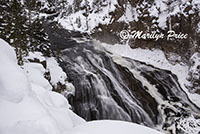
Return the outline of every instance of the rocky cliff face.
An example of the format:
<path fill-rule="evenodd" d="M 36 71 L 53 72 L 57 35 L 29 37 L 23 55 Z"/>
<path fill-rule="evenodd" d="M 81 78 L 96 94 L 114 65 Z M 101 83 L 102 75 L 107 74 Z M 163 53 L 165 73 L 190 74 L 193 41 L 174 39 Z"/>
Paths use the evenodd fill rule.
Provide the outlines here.
<path fill-rule="evenodd" d="M 112 44 L 118 42 L 123 42 L 123 40 L 119 38 L 120 31 L 124 30 L 135 31 L 142 31 L 145 33 L 150 33 L 154 31 L 158 33 L 166 34 L 170 30 L 174 30 L 177 34 L 182 33 L 188 34 L 188 38 L 184 40 L 185 39 L 178 39 L 174 38 L 169 41 L 166 37 L 157 41 L 150 39 L 133 39 L 128 42 L 134 48 L 138 47 L 147 48 L 158 48 L 163 50 L 168 53 L 175 53 L 181 55 L 182 59 L 186 61 L 190 58 L 195 51 L 199 51 L 199 35 L 200 23 L 199 11 L 200 3 L 196 0 L 189 1 L 181 0 L 177 1 L 169 0 L 154 0 L 148 1 L 144 0 L 140 1 L 130 1 L 128 0 L 124 1 L 116 0 L 112 1 L 100 0 L 94 0 L 90 1 L 84 0 L 79 1 L 73 0 L 75 1 L 69 1 L 66 5 L 66 12 L 62 12 L 55 20 L 64 27 L 70 30 L 73 30 L 90 33 L 93 37 L 105 42 L 108 42 Z"/>
<path fill-rule="evenodd" d="M 69 30 L 79 31 L 84 33 L 88 33 L 95 38 L 105 42 L 108 42 L 112 44 L 118 42 L 125 43 L 119 36 L 120 31 L 125 30 L 133 31 L 135 30 L 142 31 L 145 33 L 154 32 L 166 34 L 169 30 L 173 30 L 177 33 L 183 33 L 188 34 L 187 39 L 178 39 L 174 38 L 170 41 L 165 38 L 156 41 L 151 39 L 134 39 L 127 41 L 132 47 L 153 48 L 158 48 L 163 50 L 167 53 L 175 53 L 181 56 L 184 61 L 188 61 L 194 52 L 199 51 L 200 16 L 199 12 L 200 4 L 198 0 L 193 0 L 189 1 L 183 0 L 176 1 L 170 0 L 154 0 L 148 1 L 144 0 L 138 1 L 124 0 L 126 1 L 116 0 L 90 0 L 92 1 L 84 0 L 58 0 L 54 1 L 50 0 L 36 0 L 28 1 L 24 0 L 22 1 L 12 0 L 10 1 L 2 1 L 0 5 L 2 10 L 1 15 L 1 36 L 13 45 L 18 42 L 23 45 L 31 42 L 39 45 L 38 40 L 40 40 L 41 44 L 47 44 L 47 37 L 42 31 L 43 28 L 41 24 L 45 20 L 53 20 Z M 20 40 L 15 38 L 19 36 Z M 19 32 L 22 33 L 20 38 Z M 18 27 L 18 32 L 15 27 Z"/>
<path fill-rule="evenodd" d="M 50 0 L 34 0 L 30 1 L 24 0 L 22 1 L 13 0 L 9 1 L 2 1 L 0 5 L 2 10 L 0 19 L 1 23 L 1 30 L 0 34 L 2 38 L 9 42 L 17 48 L 20 47 L 26 49 L 27 43 L 32 50 L 45 50 L 48 46 L 48 38 L 43 29 L 42 23 L 46 20 L 52 20 L 58 23 L 68 30 L 79 31 L 84 33 L 88 33 L 94 38 L 111 44 L 118 43 L 127 43 L 134 48 L 146 48 L 153 49 L 157 48 L 163 50 L 168 58 L 171 59 L 170 55 L 179 55 L 182 59 L 173 59 L 172 62 L 182 62 L 188 63 L 189 59 L 195 52 L 199 52 L 200 36 L 200 13 L 199 15 L 200 4 L 198 0 L 193 0 L 189 1 L 183 0 L 176 1 L 170 0 L 154 0 L 148 1 L 144 0 L 138 1 L 124 0 L 126 1 L 116 0 L 90 0 L 92 1 L 84 0 L 58 0 L 54 1 Z M 179 39 L 173 38 L 169 40 L 166 36 L 164 38 L 158 40 L 152 39 L 137 39 L 123 40 L 119 37 L 122 30 L 135 31 L 141 31 L 144 33 L 149 33 L 156 32 L 165 34 L 165 36 L 169 30 L 174 30 L 176 34 L 182 33 L 187 34 L 187 39 Z M 25 53 L 20 51 L 20 48 L 17 53 L 21 55 Z"/>

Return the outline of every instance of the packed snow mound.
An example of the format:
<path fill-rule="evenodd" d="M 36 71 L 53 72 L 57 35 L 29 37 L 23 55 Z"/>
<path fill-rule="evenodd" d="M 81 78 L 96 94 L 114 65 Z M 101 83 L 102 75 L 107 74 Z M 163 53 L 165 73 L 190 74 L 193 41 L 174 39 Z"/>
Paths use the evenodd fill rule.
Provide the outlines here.
<path fill-rule="evenodd" d="M 17 61 L 15 53 L 13 48 L 9 46 L 9 44 L 4 41 L 5 40 L 0 39 L 0 61 L 1 65 L 0 70 L 0 97 L 1 99 L 17 103 L 19 102 L 29 93 L 30 85 L 28 82 L 27 78 L 24 74 L 21 68 L 17 65 Z"/>
<path fill-rule="evenodd" d="M 47 79 L 44 78 L 44 75 L 46 71 L 44 67 L 41 64 L 37 63 L 24 63 L 23 67 L 25 72 L 29 79 L 31 83 L 33 83 L 41 86 L 45 89 L 50 90 L 52 90 L 52 86 L 50 84 Z"/>
<path fill-rule="evenodd" d="M 160 132 L 147 127 L 132 123 L 120 121 L 102 120 L 100 121 L 94 121 L 88 122 L 82 125 L 80 125 L 74 128 L 69 134 L 103 134 L 163 134 Z"/>
<path fill-rule="evenodd" d="M 39 83 L 29 80 L 32 76 L 27 76 L 23 71 L 17 64 L 15 53 L 12 47 L 0 38 L 0 60 L 1 64 L 0 73 L 0 128 L 0 134 L 33 134 L 37 133 L 38 134 L 62 134 L 67 132 L 71 129 L 77 125 L 86 122 L 81 118 L 79 117 L 70 110 L 68 102 L 63 96 L 57 93 L 47 90 Z M 35 66 L 31 66 L 36 70 L 40 70 L 42 68 Z"/>

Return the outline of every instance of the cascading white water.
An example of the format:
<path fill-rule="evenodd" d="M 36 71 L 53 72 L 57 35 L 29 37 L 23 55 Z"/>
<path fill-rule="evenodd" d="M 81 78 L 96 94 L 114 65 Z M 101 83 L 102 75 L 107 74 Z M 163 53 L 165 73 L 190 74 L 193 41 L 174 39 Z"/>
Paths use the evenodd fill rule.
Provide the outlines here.
<path fill-rule="evenodd" d="M 175 129 L 178 120 L 187 116 L 194 115 L 198 115 L 200 109 L 188 99 L 187 95 L 181 88 L 175 75 L 168 71 L 157 68 L 135 60 L 113 55 L 100 47 L 96 47 L 94 42 L 90 41 L 86 42 L 78 42 L 70 37 L 75 38 L 73 34 L 61 28 L 57 28 L 57 30 L 49 29 L 49 34 L 52 47 L 51 45 L 52 50 L 59 49 L 60 57 L 60 64 L 67 75 L 69 80 L 75 87 L 75 96 L 68 96 L 68 98 L 73 110 L 80 116 L 88 120 L 112 119 L 119 120 L 123 120 L 137 123 L 156 128 L 165 131 L 169 131 L 170 126 L 174 126 L 173 132 L 179 133 L 179 131 Z"/>

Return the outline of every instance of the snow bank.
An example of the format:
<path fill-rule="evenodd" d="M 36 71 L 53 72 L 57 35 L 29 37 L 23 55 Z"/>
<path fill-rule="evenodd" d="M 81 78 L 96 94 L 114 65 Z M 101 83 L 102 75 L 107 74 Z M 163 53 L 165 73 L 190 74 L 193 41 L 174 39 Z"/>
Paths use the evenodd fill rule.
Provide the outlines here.
<path fill-rule="evenodd" d="M 81 124 L 85 122 L 82 118 L 79 117 L 70 110 L 68 102 L 63 96 L 57 93 L 44 89 L 44 87 L 31 79 L 32 75 L 28 75 L 29 81 L 21 68 L 17 64 L 15 53 L 12 47 L 0 38 L 0 62 L 2 63 L 0 69 L 0 129 L 0 133 L 3 134 L 36 134 L 34 133 L 41 134 L 61 134 L 65 133 L 71 129 L 78 124 Z M 35 66 L 30 65 L 29 68 L 35 68 Z M 38 77 L 33 72 L 35 79 Z M 36 66 L 37 69 L 40 70 L 40 67 Z"/>
<path fill-rule="evenodd" d="M 88 122 L 82 125 L 80 125 L 76 127 L 71 131 L 70 130 L 70 134 L 162 134 L 162 133 L 147 127 L 142 126 L 137 124 L 126 122 L 120 121 L 102 120 L 100 121 L 94 121 Z"/>
<path fill-rule="evenodd" d="M 52 90 L 52 86 L 50 84 L 47 79 L 44 78 L 44 76 L 45 72 L 46 72 L 44 67 L 41 64 L 37 63 L 25 63 L 23 66 L 24 70 L 30 81 L 30 82 L 41 86 L 45 89 L 50 90 Z"/>
<path fill-rule="evenodd" d="M 4 40 L 0 39 L 0 64 L 1 62 L 0 71 L 0 97 L 1 99 L 17 103 L 21 101 L 29 92 L 30 86 L 26 77 L 23 73 L 19 66 L 17 64 L 17 60 L 15 54 L 14 49 L 9 46 Z"/>

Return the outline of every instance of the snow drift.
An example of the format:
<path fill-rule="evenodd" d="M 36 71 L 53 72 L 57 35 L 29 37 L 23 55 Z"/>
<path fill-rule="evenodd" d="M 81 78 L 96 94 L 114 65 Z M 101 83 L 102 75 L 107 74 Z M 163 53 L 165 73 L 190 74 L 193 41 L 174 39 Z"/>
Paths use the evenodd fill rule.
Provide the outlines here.
<path fill-rule="evenodd" d="M 41 134 L 60 134 L 64 133 L 78 124 L 86 122 L 69 110 L 69 105 L 66 99 L 61 95 L 55 92 L 53 92 L 43 88 L 41 85 L 34 84 L 30 82 L 25 74 L 22 69 L 18 66 L 15 54 L 13 49 L 4 41 L 0 39 L 0 60 L 1 64 L 0 75 L 0 119 L 1 117 L 0 124 L 0 133 L 7 134 L 32 134 L 36 133 Z"/>

